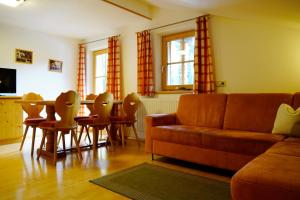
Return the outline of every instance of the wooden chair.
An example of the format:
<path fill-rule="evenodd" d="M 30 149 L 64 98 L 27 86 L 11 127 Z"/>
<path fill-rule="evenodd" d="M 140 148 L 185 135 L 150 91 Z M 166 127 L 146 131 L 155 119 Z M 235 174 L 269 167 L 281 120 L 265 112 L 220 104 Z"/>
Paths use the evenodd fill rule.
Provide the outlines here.
<path fill-rule="evenodd" d="M 34 151 L 35 137 L 36 133 L 36 129 L 40 123 L 46 120 L 46 119 L 41 117 L 40 114 L 44 107 L 43 105 L 38 105 L 30 103 L 23 103 L 22 106 L 23 110 L 27 113 L 28 116 L 27 117 L 24 121 L 23 123 L 26 125 L 25 131 L 23 136 L 20 148 L 20 152 L 22 150 L 23 146 L 29 127 L 32 127 L 33 130 L 31 148 L 31 156 L 33 156 Z M 43 98 L 38 94 L 34 93 L 30 92 L 32 93 L 25 94 L 23 95 L 22 100 L 43 100 Z"/>
<path fill-rule="evenodd" d="M 90 144 L 91 144 L 91 140 L 89 134 L 89 128 L 91 128 L 87 125 L 89 124 L 85 124 L 81 123 L 80 126 L 81 126 L 80 130 L 79 139 L 78 139 L 80 142 L 84 129 L 86 132 L 86 136 L 88 139 Z M 90 112 L 88 116 L 77 116 L 74 118 L 77 123 L 78 121 L 78 120 L 91 117 L 91 116 L 95 115 L 94 113 L 94 109 L 93 104 L 88 104 L 86 105 L 89 111 Z M 86 96 L 86 100 L 95 100 L 97 97 L 98 96 L 94 94 L 90 94 Z"/>
<path fill-rule="evenodd" d="M 98 95 L 93 106 L 95 116 L 91 116 L 91 117 L 78 120 L 78 124 L 81 125 L 88 125 L 88 126 L 93 128 L 93 149 L 95 150 L 97 147 L 98 143 L 99 131 L 105 129 L 106 129 L 108 135 L 108 139 L 113 147 L 113 144 L 110 132 L 108 127 L 110 124 L 110 118 L 113 105 L 113 98 L 112 94 L 108 93 L 103 93 L 99 95 Z"/>
<path fill-rule="evenodd" d="M 130 93 L 132 94 L 128 94 L 125 98 L 122 107 L 122 113 L 120 116 L 112 117 L 111 118 L 111 122 L 112 126 L 115 126 L 119 132 L 120 137 L 121 135 L 122 145 L 124 148 L 125 144 L 125 138 L 124 127 L 132 127 L 138 144 L 140 146 L 139 140 L 135 126 L 136 119 L 135 114 L 138 108 L 140 101 L 138 95 L 135 93 Z"/>
<path fill-rule="evenodd" d="M 66 149 L 65 146 L 65 134 L 71 133 L 71 141 L 73 137 L 76 145 L 78 154 L 80 159 L 82 159 L 81 150 L 80 152 L 79 143 L 76 134 L 77 124 L 74 119 L 79 109 L 80 105 L 80 98 L 75 91 L 68 91 L 68 92 L 60 94 L 57 98 L 55 102 L 55 112 L 62 118 L 58 121 L 47 121 L 40 123 L 39 128 L 43 129 L 43 137 L 40 146 L 41 150 L 45 142 L 46 134 L 54 134 L 54 151 L 53 160 L 56 164 L 57 156 L 57 140 L 58 134 L 60 131 L 62 135 L 63 147 L 64 153 Z M 41 151 L 39 151 L 37 159 L 41 156 Z"/>

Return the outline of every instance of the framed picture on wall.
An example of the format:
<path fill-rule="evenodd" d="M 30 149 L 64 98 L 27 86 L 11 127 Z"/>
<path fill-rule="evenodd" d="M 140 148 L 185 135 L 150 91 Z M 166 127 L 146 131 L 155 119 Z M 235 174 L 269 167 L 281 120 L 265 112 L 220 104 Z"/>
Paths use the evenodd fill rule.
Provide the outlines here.
<path fill-rule="evenodd" d="M 52 59 L 49 59 L 48 66 L 49 71 L 56 72 L 62 72 L 62 70 L 63 62 L 61 61 L 56 60 Z"/>
<path fill-rule="evenodd" d="M 17 63 L 32 64 L 33 60 L 33 52 L 31 51 L 19 49 L 16 49 L 15 52 L 15 60 Z"/>

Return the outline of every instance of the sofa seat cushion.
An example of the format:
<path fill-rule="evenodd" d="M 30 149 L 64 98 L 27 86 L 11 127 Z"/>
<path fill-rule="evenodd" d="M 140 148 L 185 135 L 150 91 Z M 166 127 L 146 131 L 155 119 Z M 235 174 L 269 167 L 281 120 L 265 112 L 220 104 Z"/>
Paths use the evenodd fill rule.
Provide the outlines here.
<path fill-rule="evenodd" d="M 154 140 L 165 141 L 167 142 L 193 146 L 202 147 L 202 133 L 209 131 L 215 130 L 219 130 L 214 128 L 200 127 L 193 126 L 177 125 L 168 125 L 166 126 L 159 126 L 153 127 L 151 131 L 152 139 Z"/>
<path fill-rule="evenodd" d="M 277 200 L 287 199 L 292 200 L 300 199 L 300 175 L 299 171 L 300 167 L 300 157 L 291 156 L 276 154 L 263 154 L 253 160 L 244 167 L 234 175 L 231 181 L 231 186 L 232 198 L 235 200 L 264 200 L 268 199 Z"/>
<path fill-rule="evenodd" d="M 288 142 L 282 141 L 284 142 L 279 142 L 275 144 L 269 149 L 265 152 L 267 153 L 278 154 L 284 155 L 295 156 L 300 157 L 300 143 Z"/>
<path fill-rule="evenodd" d="M 287 138 L 283 141 L 290 142 L 300 143 L 300 138 L 294 137 L 289 137 Z"/>
<path fill-rule="evenodd" d="M 279 135 L 275 135 L 266 133 L 254 132 L 243 131 L 231 130 L 215 130 L 213 131 L 206 132 L 202 134 L 203 145 L 205 148 L 236 153 L 240 153 L 248 155 L 258 155 L 264 152 L 275 143 L 283 140 L 286 136 Z"/>

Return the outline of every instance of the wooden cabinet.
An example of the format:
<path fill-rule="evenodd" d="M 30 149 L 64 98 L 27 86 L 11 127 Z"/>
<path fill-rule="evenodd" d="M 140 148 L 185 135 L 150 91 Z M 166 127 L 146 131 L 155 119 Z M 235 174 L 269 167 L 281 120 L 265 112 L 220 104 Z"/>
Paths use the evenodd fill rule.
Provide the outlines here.
<path fill-rule="evenodd" d="M 23 113 L 22 108 L 20 104 L 15 103 L 15 101 L 21 99 L 21 97 L 0 97 L 0 141 L 4 140 L 15 139 L 21 138 L 23 133 L 23 124 L 22 126 L 23 118 Z"/>

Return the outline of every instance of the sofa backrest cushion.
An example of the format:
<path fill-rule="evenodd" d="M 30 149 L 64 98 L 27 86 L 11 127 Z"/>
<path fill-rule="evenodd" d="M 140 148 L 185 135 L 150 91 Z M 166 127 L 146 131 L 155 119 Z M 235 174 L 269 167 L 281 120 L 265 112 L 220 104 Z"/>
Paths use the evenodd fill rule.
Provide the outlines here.
<path fill-rule="evenodd" d="M 278 108 L 283 102 L 290 105 L 292 104 L 293 96 L 292 94 L 280 93 L 259 93 L 257 94 L 228 94 L 226 110 L 224 120 L 224 129 L 229 129 L 249 131 L 253 131 L 269 133 L 271 132 L 274 124 L 274 122 Z"/>
<path fill-rule="evenodd" d="M 293 108 L 296 109 L 300 107 L 300 92 L 298 92 L 294 94 L 293 101 Z"/>
<path fill-rule="evenodd" d="M 187 95 L 182 95 L 180 98 L 176 115 L 177 117 L 177 124 L 196 126 L 210 127 L 217 128 L 222 128 L 223 124 L 227 94 L 189 94 Z"/>

